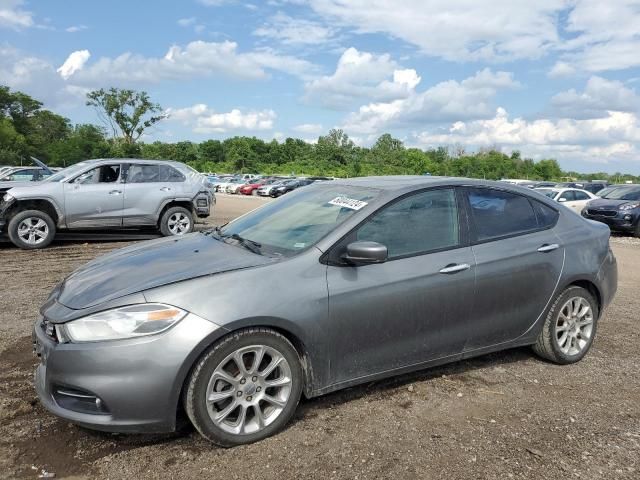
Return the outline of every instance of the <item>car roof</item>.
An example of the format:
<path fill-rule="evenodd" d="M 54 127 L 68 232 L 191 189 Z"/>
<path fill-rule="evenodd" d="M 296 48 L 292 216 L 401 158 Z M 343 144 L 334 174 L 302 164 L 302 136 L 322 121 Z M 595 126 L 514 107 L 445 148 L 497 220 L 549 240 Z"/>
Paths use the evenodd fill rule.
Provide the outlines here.
<path fill-rule="evenodd" d="M 405 175 L 407 176 L 383 176 L 357 177 L 346 179 L 338 179 L 331 182 L 331 185 L 347 185 L 381 189 L 390 191 L 441 185 L 469 185 L 486 186 L 517 191 L 531 191 L 531 189 L 500 181 L 481 180 L 457 177 Z"/>
<path fill-rule="evenodd" d="M 81 163 L 91 164 L 95 165 L 107 163 L 112 163 L 116 162 L 120 163 L 141 164 L 157 164 L 161 162 L 164 163 L 170 164 L 174 166 L 186 168 L 187 167 L 184 163 L 172 160 L 150 159 L 121 158 L 120 158 L 102 158 L 98 159 L 83 160 Z"/>

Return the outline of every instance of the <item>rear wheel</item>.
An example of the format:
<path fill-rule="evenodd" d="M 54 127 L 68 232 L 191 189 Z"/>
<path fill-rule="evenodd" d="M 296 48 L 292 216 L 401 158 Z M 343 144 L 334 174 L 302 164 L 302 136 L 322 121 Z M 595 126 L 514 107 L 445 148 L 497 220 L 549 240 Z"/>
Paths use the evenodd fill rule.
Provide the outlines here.
<path fill-rule="evenodd" d="M 55 236 L 56 230 L 55 223 L 49 215 L 41 211 L 35 210 L 25 210 L 14 215 L 11 219 L 8 225 L 8 235 L 13 244 L 22 249 L 39 249 L 44 248 L 52 242 Z"/>
<path fill-rule="evenodd" d="M 559 364 L 567 364 L 574 363 L 582 359 L 588 352 L 593 342 L 596 333 L 599 314 L 597 303 L 589 291 L 581 287 L 574 286 L 567 289 L 557 297 L 548 314 L 537 341 L 533 348 L 536 353 L 543 358 Z"/>
<path fill-rule="evenodd" d="M 160 227 L 161 233 L 165 236 L 180 236 L 191 232 L 194 226 L 194 222 L 192 213 L 184 207 L 170 207 L 163 215 L 160 222 Z"/>
<path fill-rule="evenodd" d="M 273 434 L 282 428 L 292 417 L 301 396 L 303 376 L 298 355 L 295 349 L 285 337 L 274 331 L 262 328 L 250 328 L 230 335 L 211 347 L 199 360 L 188 380 L 184 401 L 187 414 L 196 429 L 207 439 L 220 446 L 227 447 L 255 442 Z"/>

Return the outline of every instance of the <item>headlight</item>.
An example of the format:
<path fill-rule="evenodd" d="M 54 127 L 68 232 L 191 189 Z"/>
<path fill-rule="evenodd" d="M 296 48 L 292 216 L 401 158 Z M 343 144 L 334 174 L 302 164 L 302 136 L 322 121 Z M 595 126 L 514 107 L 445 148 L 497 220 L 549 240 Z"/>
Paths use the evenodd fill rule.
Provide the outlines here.
<path fill-rule="evenodd" d="M 3 196 L 3 201 L 5 202 L 9 202 L 13 200 L 14 198 L 11 194 L 7 193 Z"/>
<path fill-rule="evenodd" d="M 625 210 L 629 210 L 634 209 L 640 207 L 640 203 L 628 203 L 620 206 L 619 209 L 624 211 Z"/>
<path fill-rule="evenodd" d="M 124 339 L 159 333 L 166 330 L 186 316 L 188 312 L 172 306 L 160 304 L 142 304 L 118 308 L 98 313 L 66 323 L 65 326 L 66 334 L 72 342 L 85 342 Z"/>

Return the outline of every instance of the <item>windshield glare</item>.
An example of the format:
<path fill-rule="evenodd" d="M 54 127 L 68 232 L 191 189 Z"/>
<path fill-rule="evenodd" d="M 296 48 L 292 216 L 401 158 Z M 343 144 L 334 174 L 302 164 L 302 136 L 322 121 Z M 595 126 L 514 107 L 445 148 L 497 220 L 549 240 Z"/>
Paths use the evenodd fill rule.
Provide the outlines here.
<path fill-rule="evenodd" d="M 49 177 L 44 181 L 48 182 L 59 182 L 74 175 L 79 172 L 87 166 L 87 163 L 81 162 L 66 168 L 60 171 Z"/>
<path fill-rule="evenodd" d="M 287 256 L 293 256 L 311 247 L 342 223 L 378 196 L 380 192 L 378 189 L 337 185 L 329 187 L 310 187 L 298 190 L 274 202 L 268 204 L 235 220 L 220 230 L 222 236 L 238 235 L 253 242 L 259 243 L 263 253 Z"/>
<path fill-rule="evenodd" d="M 601 198 L 615 200 L 640 200 L 640 187 L 619 187 L 608 191 L 603 193 L 605 194 L 601 194 Z"/>

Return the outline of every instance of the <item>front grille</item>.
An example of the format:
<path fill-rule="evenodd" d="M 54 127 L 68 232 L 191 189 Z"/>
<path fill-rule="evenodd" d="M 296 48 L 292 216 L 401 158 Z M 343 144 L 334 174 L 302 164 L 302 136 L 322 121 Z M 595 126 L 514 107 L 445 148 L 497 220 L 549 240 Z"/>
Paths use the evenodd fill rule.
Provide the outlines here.
<path fill-rule="evenodd" d="M 42 320 L 41 326 L 46 336 L 57 343 L 59 340 L 57 337 L 57 333 L 55 327 L 55 325 L 49 321 L 46 318 Z"/>
<path fill-rule="evenodd" d="M 593 216 L 614 217 L 616 216 L 618 212 L 613 210 L 602 210 L 588 209 L 588 214 Z"/>

